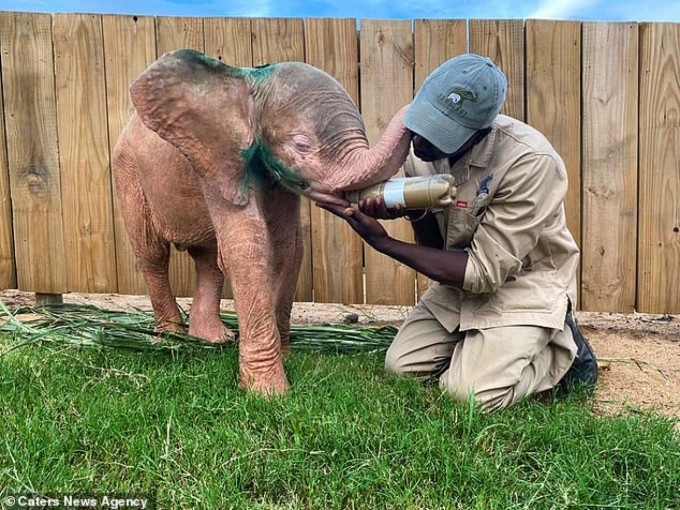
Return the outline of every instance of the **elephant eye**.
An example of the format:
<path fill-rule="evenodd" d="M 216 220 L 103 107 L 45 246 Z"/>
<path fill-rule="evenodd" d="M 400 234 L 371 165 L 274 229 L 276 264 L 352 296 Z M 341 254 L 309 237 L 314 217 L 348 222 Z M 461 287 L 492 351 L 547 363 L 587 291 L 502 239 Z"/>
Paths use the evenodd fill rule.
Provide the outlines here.
<path fill-rule="evenodd" d="M 294 134 L 293 137 L 293 143 L 295 150 L 301 153 L 307 153 L 311 152 L 312 148 L 312 143 L 311 139 L 307 136 L 302 134 Z"/>

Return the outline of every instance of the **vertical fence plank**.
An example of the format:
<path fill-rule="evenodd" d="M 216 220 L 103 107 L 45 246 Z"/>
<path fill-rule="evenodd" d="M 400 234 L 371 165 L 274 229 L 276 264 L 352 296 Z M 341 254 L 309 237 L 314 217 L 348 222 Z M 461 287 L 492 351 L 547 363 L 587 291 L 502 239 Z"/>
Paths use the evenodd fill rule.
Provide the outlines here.
<path fill-rule="evenodd" d="M 637 24 L 625 23 L 583 23 L 583 166 L 582 293 L 581 298 L 582 310 L 632 313 L 635 308 L 637 204 L 637 165 L 638 31 Z M 603 222 L 603 218 L 615 220 Z"/>
<path fill-rule="evenodd" d="M 304 62 L 304 23 L 302 19 L 296 18 L 253 18 L 252 23 L 252 42 L 253 64 L 257 66 L 288 61 Z"/>
<path fill-rule="evenodd" d="M 2 74 L 8 161 L 12 202 L 15 242 L 17 281 L 20 290 L 44 293 L 61 293 L 67 291 L 65 250 L 63 240 L 61 187 L 58 161 L 55 89 L 51 16 L 44 14 L 1 12 L 0 17 L 0 44 L 2 55 Z"/>
<path fill-rule="evenodd" d="M 129 93 L 129 86 L 156 58 L 155 30 L 153 17 L 106 15 L 102 18 L 104 44 L 109 140 L 109 150 L 112 155 L 120 134 L 129 121 L 134 110 Z M 147 290 L 142 273 L 137 266 L 136 260 L 132 250 L 120 209 L 118 198 L 114 192 L 114 222 L 116 246 L 116 258 L 118 282 L 118 292 L 124 294 L 146 294 Z"/>
<path fill-rule="evenodd" d="M 204 52 L 204 42 L 203 19 L 195 17 L 156 17 L 156 36 L 157 56 L 160 57 L 171 51 L 188 48 Z M 196 286 L 196 278 L 194 264 L 187 252 L 178 252 L 173 245 L 172 249 L 169 269 L 171 285 L 176 296 L 192 296 Z"/>
<path fill-rule="evenodd" d="M 353 231 L 345 221 L 317 207 L 311 207 L 313 280 L 314 302 L 325 302 L 363 303 L 362 268 L 363 267 L 361 238 Z M 356 19 L 315 19 L 311 18 L 306 20 L 306 62 L 326 71 L 339 81 L 353 99 L 354 103 L 358 105 L 358 48 Z"/>
<path fill-rule="evenodd" d="M 86 14 L 57 14 L 54 18 L 54 39 L 57 113 L 63 208 L 63 225 L 69 290 L 81 292 L 117 292 L 116 270 L 111 177 L 109 165 L 108 138 L 104 70 L 103 40 L 101 16 Z"/>
<path fill-rule="evenodd" d="M 249 67 L 253 66 L 253 60 L 251 34 L 251 20 L 247 18 L 204 18 L 205 53 L 210 56 L 232 66 Z M 222 295 L 223 298 L 233 298 L 229 279 L 225 275 L 225 282 Z"/>
<path fill-rule="evenodd" d="M 680 24 L 649 23 L 641 25 L 639 139 L 640 143 L 639 162 L 639 192 L 638 215 L 639 221 L 637 307 L 638 311 L 650 313 L 680 313 L 680 202 Z"/>
<path fill-rule="evenodd" d="M 415 87 L 417 91 L 427 76 L 442 63 L 455 56 L 467 52 L 467 28 L 465 20 L 415 20 L 414 26 L 415 58 Z M 417 293 L 418 299 L 422 296 L 432 282 L 428 277 L 418 273 L 417 278 Z"/>
<path fill-rule="evenodd" d="M 543 133 L 563 159 L 568 173 L 569 186 L 565 200 L 565 210 L 568 226 L 577 244 L 581 247 L 581 178 L 580 131 L 581 127 L 580 106 L 581 31 L 580 22 L 567 21 L 527 20 L 526 25 L 526 122 Z M 577 276 L 578 284 L 580 289 L 580 276 Z M 577 298 L 577 306 L 580 299 L 580 294 Z"/>
<path fill-rule="evenodd" d="M 469 51 L 489 58 L 501 68 L 508 80 L 508 87 L 506 101 L 501 113 L 520 120 L 525 120 L 524 71 L 524 35 L 523 20 L 470 20 L 469 33 Z"/>
<path fill-rule="evenodd" d="M 12 229 L 12 219 L 11 196 L 9 173 L 9 167 L 7 158 L 4 113 L 4 104 L 2 100 L 2 92 L 0 89 L 0 289 L 7 288 L 14 288 L 17 286 L 16 277 L 16 271 L 14 251 L 14 241 Z M 0 54 L 0 61 L 4 60 L 4 55 Z M 0 23 L 2 23 L 4 18 L 0 18 Z"/>
<path fill-rule="evenodd" d="M 179 17 L 159 16 L 155 18 L 156 24 L 156 37 L 157 57 L 161 57 L 168 52 L 181 49 L 192 49 L 203 52 L 204 46 L 203 18 L 194 17 Z"/>
<path fill-rule="evenodd" d="M 260 65 L 290 61 L 304 62 L 304 33 L 303 20 L 299 18 L 257 18 L 252 20 L 253 64 Z M 305 198 L 301 199 L 300 214 L 304 246 L 303 260 L 297 284 L 295 301 L 313 301 L 313 283 L 311 233 L 311 202 Z"/>
<path fill-rule="evenodd" d="M 241 67 L 251 67 L 253 63 L 251 28 L 251 20 L 247 18 L 204 18 L 205 53 L 229 65 Z"/>
<path fill-rule="evenodd" d="M 580 22 L 564 21 L 527 20 L 526 29 L 526 52 L 527 122 L 544 134 L 561 156 L 567 169 L 569 178 L 569 189 L 565 203 L 568 225 L 576 241 L 580 244 L 581 235 L 580 206 L 581 171 L 580 154 L 580 107 L 581 31 Z"/>
<path fill-rule="evenodd" d="M 383 133 L 393 115 L 402 107 L 411 102 L 413 93 L 413 39 L 410 21 L 394 20 L 362 20 L 360 34 L 361 92 L 361 111 L 366 125 L 369 142 L 374 145 Z M 413 305 L 415 301 L 415 271 L 380 253 L 367 246 L 365 252 L 366 282 L 366 302 L 376 304 L 394 304 Z M 413 243 L 413 230 L 404 219 L 382 222 L 390 235 Z"/>
<path fill-rule="evenodd" d="M 429 20 L 419 19 L 414 22 L 415 62 L 415 89 L 419 89 L 423 81 L 434 69 L 447 60 L 456 56 L 467 52 L 467 29 L 465 20 Z"/>

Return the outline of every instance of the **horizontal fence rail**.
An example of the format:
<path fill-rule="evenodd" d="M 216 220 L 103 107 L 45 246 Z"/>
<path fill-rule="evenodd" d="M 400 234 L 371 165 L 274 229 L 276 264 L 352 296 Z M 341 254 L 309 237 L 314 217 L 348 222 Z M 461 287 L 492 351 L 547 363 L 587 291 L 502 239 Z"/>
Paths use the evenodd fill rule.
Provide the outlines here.
<path fill-rule="evenodd" d="M 317 18 L 217 18 L 4 12 L 0 14 L 1 107 L 0 119 L 0 287 L 45 293 L 73 292 L 143 294 L 147 291 L 129 244 L 112 184 L 110 158 L 117 139 L 133 110 L 127 86 L 158 57 L 174 49 L 193 48 L 235 66 L 249 66 L 286 61 L 303 61 L 329 72 L 345 87 L 363 114 L 370 143 L 376 143 L 394 112 L 409 102 L 427 74 L 446 59 L 468 51 L 491 57 L 507 74 L 509 85 L 504 112 L 541 130 L 561 154 L 569 172 L 570 186 L 566 202 L 568 224 L 582 251 L 579 281 L 582 310 L 619 312 L 680 313 L 680 25 L 668 23 L 622 23 L 533 20 L 368 20 Z M 295 299 L 302 301 L 413 305 L 429 283 L 423 276 L 364 245 L 343 221 L 305 201 L 301 210 L 306 250 Z M 191 296 L 195 285 L 192 261 L 185 253 L 172 252 L 171 280 L 177 295 Z M 406 221 L 384 222 L 391 235 L 407 240 L 414 239 Z"/>

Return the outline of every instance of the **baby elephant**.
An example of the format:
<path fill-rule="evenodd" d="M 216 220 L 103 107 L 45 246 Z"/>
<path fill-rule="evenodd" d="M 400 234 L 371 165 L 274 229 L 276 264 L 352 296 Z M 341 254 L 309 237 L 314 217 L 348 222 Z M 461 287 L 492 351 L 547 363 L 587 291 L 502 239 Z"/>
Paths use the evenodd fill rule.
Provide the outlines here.
<path fill-rule="evenodd" d="M 329 74 L 304 63 L 290 62 L 253 68 L 231 67 L 194 50 L 169 52 L 147 68 L 130 86 L 135 112 L 118 141 L 112 162 L 115 185 L 131 244 L 144 275 L 159 330 L 174 331 L 183 330 L 182 320 L 168 280 L 169 245 L 186 250 L 195 262 L 197 285 L 191 309 L 189 333 L 218 343 L 234 336 L 220 321 L 219 304 L 225 273 L 231 282 L 240 329 L 240 386 L 266 394 L 284 393 L 288 387 L 281 356 L 288 348 L 291 309 L 301 262 L 302 244 L 299 216 L 300 194 L 315 200 L 334 201 L 344 191 L 358 189 L 385 180 L 397 172 L 407 155 L 410 139 L 401 119 L 406 107 L 395 115 L 380 141 L 370 149 L 361 116 L 346 91 Z"/>

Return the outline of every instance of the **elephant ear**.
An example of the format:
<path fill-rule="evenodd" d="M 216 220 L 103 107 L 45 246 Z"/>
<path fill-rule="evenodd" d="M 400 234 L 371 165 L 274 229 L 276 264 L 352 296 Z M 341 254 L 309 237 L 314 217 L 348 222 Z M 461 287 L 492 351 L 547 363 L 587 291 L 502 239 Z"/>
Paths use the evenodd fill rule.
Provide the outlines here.
<path fill-rule="evenodd" d="M 228 66 L 199 52 L 191 50 L 180 50 L 166 54 L 151 65 L 131 84 L 130 89 L 133 104 L 145 125 L 182 152 L 205 181 L 210 184 L 219 187 L 220 193 L 224 198 L 238 205 L 245 205 L 248 199 L 247 178 L 241 152 L 252 144 L 254 136 L 253 104 L 248 85 L 244 77 L 244 70 Z"/>

